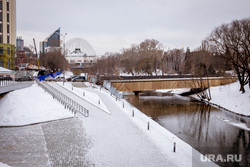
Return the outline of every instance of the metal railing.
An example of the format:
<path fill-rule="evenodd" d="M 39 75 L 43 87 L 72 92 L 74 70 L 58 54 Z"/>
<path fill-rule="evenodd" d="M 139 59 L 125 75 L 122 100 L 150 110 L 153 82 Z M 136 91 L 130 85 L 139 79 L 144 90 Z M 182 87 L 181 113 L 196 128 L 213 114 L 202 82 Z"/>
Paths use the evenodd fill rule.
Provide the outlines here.
<path fill-rule="evenodd" d="M 53 99 L 55 99 L 63 105 L 64 105 L 65 109 L 68 109 L 73 112 L 75 116 L 77 112 L 81 114 L 86 117 L 90 116 L 89 115 L 89 110 L 88 110 L 84 107 L 64 94 L 59 91 L 48 84 L 44 82 L 41 82 L 37 81 L 38 85 L 42 87 L 44 90 L 53 96 Z"/>
<path fill-rule="evenodd" d="M 118 91 L 115 87 L 113 87 L 109 81 L 105 80 L 103 82 L 103 87 L 107 89 L 111 94 L 112 96 L 113 94 L 116 98 L 121 99 L 123 98 L 123 96 L 122 92 Z"/>
<path fill-rule="evenodd" d="M 0 86 L 4 86 L 11 85 L 13 82 L 13 80 L 2 78 L 0 78 Z"/>

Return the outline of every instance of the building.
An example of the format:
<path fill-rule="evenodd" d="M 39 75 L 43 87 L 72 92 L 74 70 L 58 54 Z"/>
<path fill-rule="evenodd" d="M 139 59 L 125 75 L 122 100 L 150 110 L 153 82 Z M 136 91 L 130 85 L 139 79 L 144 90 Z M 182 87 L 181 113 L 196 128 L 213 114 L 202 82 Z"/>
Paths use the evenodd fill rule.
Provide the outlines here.
<path fill-rule="evenodd" d="M 1 67 L 7 68 L 13 70 L 15 69 L 15 53 L 16 33 L 16 0 L 0 0 L 0 67 Z"/>
<path fill-rule="evenodd" d="M 66 46 L 66 57 L 65 57 L 69 64 L 70 69 L 75 68 L 81 69 L 91 67 L 97 60 L 94 50 L 90 43 L 85 40 L 86 39 L 80 38 L 74 38 L 67 41 Z"/>
<path fill-rule="evenodd" d="M 11 77 L 14 81 L 15 79 L 15 71 L 10 70 L 2 67 L 0 67 L 0 79 L 6 77 Z"/>
<path fill-rule="evenodd" d="M 49 49 L 53 47 L 54 49 L 54 47 L 58 47 L 59 49 L 60 45 L 60 28 L 58 28 L 58 29 L 45 39 L 44 41 L 40 42 L 40 53 L 44 53 L 48 52 Z"/>
<path fill-rule="evenodd" d="M 16 49 L 17 53 L 19 51 L 24 51 L 24 41 L 21 36 L 19 37 L 17 37 L 16 42 Z"/>

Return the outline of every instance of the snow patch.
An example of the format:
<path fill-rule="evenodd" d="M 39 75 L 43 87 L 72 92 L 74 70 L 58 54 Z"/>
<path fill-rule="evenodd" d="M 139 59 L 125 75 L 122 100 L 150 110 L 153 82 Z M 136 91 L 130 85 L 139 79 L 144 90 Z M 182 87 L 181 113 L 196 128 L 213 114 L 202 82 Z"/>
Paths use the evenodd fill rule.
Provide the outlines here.
<path fill-rule="evenodd" d="M 229 125 L 235 126 L 241 129 L 245 130 L 250 131 L 250 128 L 244 123 L 234 120 L 232 120 L 229 118 L 218 116 L 217 115 L 218 120 L 219 118 L 220 120 L 225 122 L 226 123 L 231 124 Z"/>
<path fill-rule="evenodd" d="M 248 86 L 249 85 L 245 85 L 245 89 L 246 91 L 243 95 L 240 90 L 239 92 L 240 86 L 238 82 L 236 82 L 234 83 L 222 86 L 212 87 L 210 89 L 212 97 L 211 101 L 209 102 L 216 104 L 225 108 L 229 110 L 238 114 L 241 114 L 246 116 L 250 116 L 250 90 Z"/>
<path fill-rule="evenodd" d="M 31 85 L 33 86 L 27 88 L 14 91 L 9 93 L 3 97 L 0 101 L 0 126 L 19 126 L 36 123 L 66 118 L 73 117 L 73 114 L 64 108 L 64 106 L 59 103 L 55 100 L 46 92 L 36 84 Z"/>
<path fill-rule="evenodd" d="M 10 167 L 10 166 L 1 162 L 0 163 L 0 167 Z"/>
<path fill-rule="evenodd" d="M 92 104 L 93 105 L 94 105 L 100 108 L 109 114 L 110 114 L 109 110 L 107 108 L 100 97 L 96 94 L 89 91 L 87 89 L 74 87 L 72 91 L 72 89 L 73 85 L 69 82 L 65 82 L 64 84 L 64 86 L 62 82 L 58 82 L 58 84 L 74 93 L 75 94 L 79 96 L 83 99 Z M 87 82 L 86 83 L 87 85 L 92 87 L 93 88 L 94 88 L 92 84 Z"/>

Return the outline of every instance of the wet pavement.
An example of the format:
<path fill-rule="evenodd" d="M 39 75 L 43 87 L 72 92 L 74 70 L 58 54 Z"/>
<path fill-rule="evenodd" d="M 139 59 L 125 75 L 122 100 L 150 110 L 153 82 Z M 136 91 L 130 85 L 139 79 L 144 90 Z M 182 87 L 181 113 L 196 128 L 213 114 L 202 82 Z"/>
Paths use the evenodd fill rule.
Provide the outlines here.
<path fill-rule="evenodd" d="M 81 120 L 76 118 L 67 119 L 34 125 L 20 127 L 16 127 L 0 128 L 0 162 L 1 162 L 10 166 L 27 167 L 59 167 L 59 166 L 63 167 L 94 166 L 88 159 L 88 151 L 90 148 L 90 141 L 87 137 L 84 130 Z"/>

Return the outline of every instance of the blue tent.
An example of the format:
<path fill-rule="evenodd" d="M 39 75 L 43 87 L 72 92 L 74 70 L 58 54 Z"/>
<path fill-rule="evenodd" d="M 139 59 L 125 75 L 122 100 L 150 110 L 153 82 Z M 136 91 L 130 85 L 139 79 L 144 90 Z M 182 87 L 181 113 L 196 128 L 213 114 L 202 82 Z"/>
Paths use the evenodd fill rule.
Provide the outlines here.
<path fill-rule="evenodd" d="M 39 81 L 45 81 L 45 78 L 50 76 L 54 78 L 62 73 L 62 71 L 57 71 L 57 72 L 46 75 L 37 77 L 34 77 L 39 79 Z"/>

